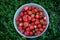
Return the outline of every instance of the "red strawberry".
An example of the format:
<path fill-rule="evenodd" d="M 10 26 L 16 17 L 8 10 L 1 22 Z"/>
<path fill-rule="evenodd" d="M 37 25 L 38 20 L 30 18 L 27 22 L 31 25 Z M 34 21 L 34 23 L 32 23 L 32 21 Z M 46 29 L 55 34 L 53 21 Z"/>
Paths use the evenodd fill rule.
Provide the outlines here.
<path fill-rule="evenodd" d="M 19 18 L 17 16 L 16 21 L 16 23 L 19 24 Z"/>
<path fill-rule="evenodd" d="M 36 27 L 41 28 L 41 24 L 37 24 L 39 25 Z"/>
<path fill-rule="evenodd" d="M 37 13 L 39 11 L 36 9 L 34 9 L 34 12 Z"/>
<path fill-rule="evenodd" d="M 32 21 L 35 21 L 35 18 L 32 18 Z"/>
<path fill-rule="evenodd" d="M 43 19 L 46 20 L 46 16 L 44 16 Z"/>
<path fill-rule="evenodd" d="M 44 32 L 42 31 L 45 29 L 41 28 L 39 30 L 40 32 Z"/>
<path fill-rule="evenodd" d="M 44 9 L 40 8 L 40 12 L 44 11 L 42 10 Z"/>
<path fill-rule="evenodd" d="M 30 27 L 30 30 L 33 30 L 34 28 L 34 26 L 32 24 Z"/>
<path fill-rule="evenodd" d="M 32 11 L 27 11 L 28 15 L 31 15 L 32 13 Z"/>
<path fill-rule="evenodd" d="M 31 9 L 34 9 L 36 7 L 32 6 L 31 5 Z"/>
<path fill-rule="evenodd" d="M 43 25 L 47 25 L 47 22 L 45 21 L 44 20 Z"/>
<path fill-rule="evenodd" d="M 31 24 L 34 25 L 34 21 L 32 21 Z"/>
<path fill-rule="evenodd" d="M 39 15 L 37 13 L 36 18 L 39 18 Z"/>
<path fill-rule="evenodd" d="M 19 23 L 19 26 L 23 26 L 23 23 Z"/>
<path fill-rule="evenodd" d="M 44 26 L 43 24 L 43 28 L 46 28 L 45 24 Z"/>
<path fill-rule="evenodd" d="M 27 19 L 27 15 L 23 16 L 23 21 L 29 21 Z"/>
<path fill-rule="evenodd" d="M 34 25 L 34 28 L 37 28 L 37 25 Z"/>
<path fill-rule="evenodd" d="M 23 26 L 24 31 L 27 27 Z"/>
<path fill-rule="evenodd" d="M 36 16 L 34 15 L 33 13 L 31 16 L 32 18 Z"/>
<path fill-rule="evenodd" d="M 24 10 L 28 10 L 28 6 L 24 6 Z"/>
<path fill-rule="evenodd" d="M 22 18 L 19 18 L 20 23 L 22 20 Z"/>
<path fill-rule="evenodd" d="M 22 29 L 22 27 L 18 26 L 17 28 L 20 32 Z"/>
<path fill-rule="evenodd" d="M 28 20 L 31 20 L 31 16 L 28 16 Z"/>
<path fill-rule="evenodd" d="M 43 14 L 43 12 L 40 12 L 41 17 Z"/>
<path fill-rule="evenodd" d="M 37 20 L 36 19 L 35 24 L 39 24 L 39 20 Z"/>
<path fill-rule="evenodd" d="M 27 29 L 26 27 L 26 31 L 30 31 L 30 30 L 29 26 Z"/>
<path fill-rule="evenodd" d="M 39 14 L 38 11 L 36 14 L 40 15 Z"/>
<path fill-rule="evenodd" d="M 25 16 L 27 13 L 28 12 L 24 12 Z"/>
<path fill-rule="evenodd" d="M 29 7 L 29 11 L 33 10 L 31 9 L 33 8 Z"/>
<path fill-rule="evenodd" d="M 19 21 L 16 21 L 17 26 L 19 23 Z"/>
<path fill-rule="evenodd" d="M 36 11 L 32 10 L 32 13 L 35 14 L 35 12 Z"/>
<path fill-rule="evenodd" d="M 24 34 L 27 36 L 29 36 L 29 31 L 26 31 Z"/>
<path fill-rule="evenodd" d="M 39 17 L 41 20 L 43 16 L 39 16 Z"/>
<path fill-rule="evenodd" d="M 41 19 L 40 22 L 40 24 L 43 24 L 43 19 Z"/>
<path fill-rule="evenodd" d="M 33 32 L 30 32 L 30 36 L 34 35 L 33 34 Z"/>
<path fill-rule="evenodd" d="M 19 18 L 17 16 L 16 21 L 19 21 Z"/>
<path fill-rule="evenodd" d="M 24 15 L 22 11 L 20 14 L 21 17 Z"/>
<path fill-rule="evenodd" d="M 36 35 L 40 35 L 40 33 L 42 32 L 38 31 L 34 34 Z"/>
<path fill-rule="evenodd" d="M 22 33 L 24 33 L 24 30 L 21 30 Z"/>
<path fill-rule="evenodd" d="M 38 31 L 40 29 L 36 28 L 35 31 Z"/>
<path fill-rule="evenodd" d="M 24 22 L 24 27 L 27 27 L 28 26 L 28 22 Z"/>

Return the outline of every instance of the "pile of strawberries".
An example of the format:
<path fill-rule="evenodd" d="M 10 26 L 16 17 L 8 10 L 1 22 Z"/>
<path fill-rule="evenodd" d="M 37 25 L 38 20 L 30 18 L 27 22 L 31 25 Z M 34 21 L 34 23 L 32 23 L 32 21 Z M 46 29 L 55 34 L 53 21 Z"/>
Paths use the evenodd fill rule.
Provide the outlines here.
<path fill-rule="evenodd" d="M 24 6 L 18 17 L 16 19 L 17 29 L 23 34 L 27 36 L 32 36 L 39 35 L 43 32 L 46 27 L 47 23 L 46 20 L 46 16 L 44 16 L 44 12 L 42 8 L 37 8 L 33 6 L 30 6 L 30 7 L 26 5 L 27 6 Z"/>

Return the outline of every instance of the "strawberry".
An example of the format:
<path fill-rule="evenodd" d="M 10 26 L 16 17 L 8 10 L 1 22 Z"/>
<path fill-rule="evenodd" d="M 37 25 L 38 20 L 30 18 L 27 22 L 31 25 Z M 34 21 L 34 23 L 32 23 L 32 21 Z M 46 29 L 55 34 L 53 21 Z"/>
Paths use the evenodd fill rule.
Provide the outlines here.
<path fill-rule="evenodd" d="M 43 19 L 46 20 L 46 16 L 44 16 Z"/>
<path fill-rule="evenodd" d="M 40 12 L 40 16 L 43 16 L 43 12 Z"/>
<path fill-rule="evenodd" d="M 44 11 L 42 10 L 44 9 L 40 8 L 40 12 Z"/>
<path fill-rule="evenodd" d="M 33 14 L 35 14 L 34 8 L 32 11 Z"/>
<path fill-rule="evenodd" d="M 30 30 L 29 26 L 27 29 L 26 27 L 26 31 L 30 31 Z"/>
<path fill-rule="evenodd" d="M 24 12 L 25 16 L 27 13 L 28 12 Z"/>
<path fill-rule="evenodd" d="M 47 25 L 47 22 L 45 21 L 44 20 L 43 25 Z"/>
<path fill-rule="evenodd" d="M 27 27 L 28 26 L 28 22 L 24 22 L 24 27 Z"/>
<path fill-rule="evenodd" d="M 23 21 L 29 21 L 27 19 L 27 15 L 24 15 L 23 17 Z"/>
<path fill-rule="evenodd" d="M 22 20 L 22 18 L 19 18 L 20 23 Z"/>
<path fill-rule="evenodd" d="M 24 33 L 24 30 L 22 28 L 21 32 Z"/>
<path fill-rule="evenodd" d="M 33 9 L 32 12 L 33 14 L 38 12 L 38 10 L 37 9 Z"/>
<path fill-rule="evenodd" d="M 39 11 L 36 9 L 34 9 L 34 12 L 37 13 Z"/>
<path fill-rule="evenodd" d="M 29 31 L 26 31 L 24 34 L 27 36 L 29 36 Z"/>
<path fill-rule="evenodd" d="M 40 24 L 43 24 L 43 19 L 41 19 L 40 22 Z"/>
<path fill-rule="evenodd" d="M 36 16 L 34 15 L 33 13 L 31 16 L 32 18 Z"/>
<path fill-rule="evenodd" d="M 42 17 L 44 16 L 39 16 L 40 19 L 44 18 Z"/>
<path fill-rule="evenodd" d="M 20 14 L 21 17 L 24 15 L 22 11 Z"/>
<path fill-rule="evenodd" d="M 14 20 L 18 21 L 20 19 L 18 17 Z"/>
<path fill-rule="evenodd" d="M 23 26 L 23 23 L 19 23 L 19 26 Z"/>
<path fill-rule="evenodd" d="M 35 8 L 39 11 L 40 11 L 40 8 Z"/>
<path fill-rule="evenodd" d="M 31 24 L 34 25 L 34 21 L 32 21 Z"/>
<path fill-rule="evenodd" d="M 35 24 L 39 24 L 39 20 L 37 20 L 36 19 Z"/>
<path fill-rule="evenodd" d="M 38 18 L 39 18 L 39 15 L 37 13 L 35 17 Z"/>
<path fill-rule="evenodd" d="M 35 18 L 32 18 L 32 21 L 35 21 Z"/>
<path fill-rule="evenodd" d="M 40 32 L 44 32 L 42 31 L 45 29 L 41 28 L 39 30 Z"/>
<path fill-rule="evenodd" d="M 34 9 L 36 7 L 32 6 L 31 5 L 31 9 Z"/>
<path fill-rule="evenodd" d="M 28 10 L 28 6 L 24 6 L 23 10 L 24 8 L 24 10 Z"/>
<path fill-rule="evenodd" d="M 41 24 L 37 24 L 39 25 L 36 27 L 41 28 Z"/>
<path fill-rule="evenodd" d="M 22 29 L 22 27 L 18 26 L 17 28 L 20 32 Z"/>
<path fill-rule="evenodd" d="M 39 14 L 38 11 L 36 14 L 40 15 Z"/>
<path fill-rule="evenodd" d="M 16 20 L 16 24 L 19 24 L 19 18 L 18 17 L 14 20 Z"/>
<path fill-rule="evenodd" d="M 34 28 L 34 26 L 32 24 L 30 27 L 30 30 L 33 30 Z"/>
<path fill-rule="evenodd" d="M 29 7 L 28 10 L 31 11 L 32 9 L 33 8 Z"/>
<path fill-rule="evenodd" d="M 34 28 L 37 28 L 37 25 L 34 25 Z"/>
<path fill-rule="evenodd" d="M 45 24 L 44 26 L 43 24 L 43 28 L 46 28 Z"/>
<path fill-rule="evenodd" d="M 36 33 L 39 29 L 37 28 L 35 29 Z"/>
<path fill-rule="evenodd" d="M 38 31 L 34 34 L 36 35 L 40 35 L 40 33 L 42 32 Z"/>
<path fill-rule="evenodd" d="M 19 23 L 19 21 L 16 21 L 17 26 Z"/>
<path fill-rule="evenodd" d="M 32 13 L 32 11 L 27 11 L 28 15 L 31 15 Z"/>
<path fill-rule="evenodd" d="M 30 21 L 31 20 L 31 16 L 28 16 L 28 20 Z"/>
<path fill-rule="evenodd" d="M 34 35 L 33 34 L 33 32 L 30 32 L 30 36 Z"/>

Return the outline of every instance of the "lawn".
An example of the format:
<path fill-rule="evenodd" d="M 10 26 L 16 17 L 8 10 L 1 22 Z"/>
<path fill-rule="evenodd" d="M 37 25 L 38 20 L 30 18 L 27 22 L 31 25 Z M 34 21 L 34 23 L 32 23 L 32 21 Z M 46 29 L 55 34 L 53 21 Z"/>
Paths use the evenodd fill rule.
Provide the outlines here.
<path fill-rule="evenodd" d="M 27 0 L 29 1 L 25 0 L 0 0 L 0 40 L 60 40 L 60 0 L 35 0 L 31 1 L 33 0 Z M 31 39 L 25 38 L 19 35 L 16 31 L 14 27 L 13 22 L 14 15 L 17 9 L 21 6 L 27 3 L 35 3 L 40 5 L 44 7 L 48 13 L 49 17 L 49 25 L 47 30 L 42 36 L 35 38 Z"/>

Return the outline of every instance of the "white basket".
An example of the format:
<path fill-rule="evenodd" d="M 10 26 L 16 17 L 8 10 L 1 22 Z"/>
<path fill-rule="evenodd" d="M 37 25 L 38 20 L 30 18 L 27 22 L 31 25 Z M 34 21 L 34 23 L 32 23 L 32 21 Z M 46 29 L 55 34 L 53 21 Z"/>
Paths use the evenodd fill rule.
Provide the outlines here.
<path fill-rule="evenodd" d="M 47 29 L 49 24 L 49 17 L 47 11 L 40 5 L 33 3 L 30 3 L 23 5 L 20 7 L 19 7 L 14 16 L 14 21 L 13 19 L 14 23 L 14 26 L 17 32 L 22 36 L 28 38 L 35 38 L 42 35 Z M 42 8 L 44 12 L 44 15 L 48 18 L 46 19 L 47 23 L 46 28 L 44 30 L 40 35 L 36 36 L 26 36 L 19 31 L 18 32 L 16 21 L 15 20 L 16 18 L 22 10 L 25 5 L 29 6 L 33 6 L 38 8 Z"/>

